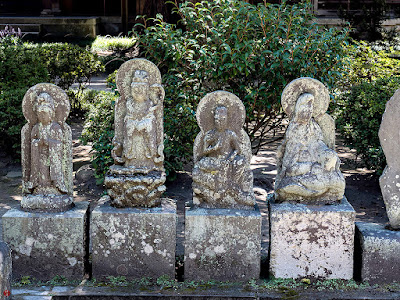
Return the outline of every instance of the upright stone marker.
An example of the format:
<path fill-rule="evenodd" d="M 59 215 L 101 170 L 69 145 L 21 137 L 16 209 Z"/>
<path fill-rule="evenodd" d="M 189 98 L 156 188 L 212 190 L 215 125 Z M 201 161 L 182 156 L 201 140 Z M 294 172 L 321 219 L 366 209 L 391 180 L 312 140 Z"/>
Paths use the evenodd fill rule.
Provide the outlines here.
<path fill-rule="evenodd" d="M 399 128 L 400 112 L 400 90 L 397 90 L 391 99 L 386 103 L 386 107 L 379 130 L 379 138 L 387 161 L 387 165 L 379 181 L 390 225 L 385 227 L 385 224 L 377 224 L 362 222 L 356 222 L 358 240 L 361 250 L 361 279 L 373 283 L 389 283 L 399 281 L 400 275 L 400 259 L 399 255 L 400 251 L 400 151 L 400 132 Z"/>
<path fill-rule="evenodd" d="M 11 299 L 11 292 L 12 272 L 12 260 L 11 251 L 7 244 L 4 242 L 0 242 L 0 294 L 0 298 L 3 299 Z"/>
<path fill-rule="evenodd" d="M 326 113 L 329 103 L 329 93 L 323 84 L 313 78 L 301 78 L 293 81 L 287 85 L 282 94 L 281 102 L 284 110 L 290 119 L 282 145 L 278 148 L 277 159 L 277 175 L 275 185 L 275 197 L 270 197 L 270 228 L 271 232 L 270 251 L 270 272 L 274 277 L 293 278 L 306 277 L 351 279 L 353 274 L 354 229 L 355 211 L 344 197 L 345 181 L 339 169 L 340 161 L 334 149 L 335 145 L 335 129 L 334 120 Z"/>
<path fill-rule="evenodd" d="M 106 176 L 105 183 L 108 193 L 105 200 L 110 200 L 93 210 L 91 220 L 91 233 L 93 249 L 92 256 L 93 277 L 98 278 L 104 278 L 108 276 L 126 276 L 127 278 L 156 277 L 167 274 L 174 279 L 175 269 L 176 215 L 176 205 L 172 200 L 160 198 L 165 189 L 164 183 L 166 176 L 163 165 L 164 160 L 163 149 L 163 110 L 164 90 L 161 84 L 161 74 L 157 67 L 149 61 L 144 59 L 132 59 L 121 66 L 117 73 L 116 82 L 121 95 L 115 106 L 115 135 L 113 139 L 113 146 L 112 155 L 114 162 Z"/>
<path fill-rule="evenodd" d="M 86 240 L 85 231 L 88 203 L 79 203 L 76 207 L 73 202 L 72 161 L 72 140 L 71 129 L 65 122 L 70 110 L 69 100 L 65 92 L 60 88 L 52 84 L 42 83 L 36 85 L 29 89 L 24 97 L 22 106 L 24 115 L 28 122 L 21 131 L 21 147 L 23 178 L 22 180 L 23 196 L 21 203 L 21 209 L 12 209 L 3 216 L 3 233 L 4 241 L 8 243 L 13 252 L 14 277 L 29 275 L 44 280 L 48 280 L 57 275 L 74 278 L 84 275 L 84 263 Z"/>
<path fill-rule="evenodd" d="M 193 194 L 193 207 L 186 211 L 185 224 L 185 279 L 192 280 L 205 280 L 209 279 L 243 281 L 259 277 L 260 267 L 261 235 L 261 214 L 255 206 L 255 198 L 253 192 L 253 176 L 250 168 L 251 148 L 249 137 L 243 129 L 245 117 L 245 108 L 239 98 L 228 92 L 220 91 L 207 94 L 200 102 L 196 114 L 197 120 L 201 130 L 197 136 L 194 145 Z"/>
<path fill-rule="evenodd" d="M 399 148 L 400 142 L 400 132 L 399 128 L 400 110 L 400 90 L 397 90 L 391 99 L 386 103 L 386 107 L 379 130 L 379 138 L 387 161 L 387 165 L 379 181 L 390 224 L 393 229 L 400 229 L 400 152 Z"/>

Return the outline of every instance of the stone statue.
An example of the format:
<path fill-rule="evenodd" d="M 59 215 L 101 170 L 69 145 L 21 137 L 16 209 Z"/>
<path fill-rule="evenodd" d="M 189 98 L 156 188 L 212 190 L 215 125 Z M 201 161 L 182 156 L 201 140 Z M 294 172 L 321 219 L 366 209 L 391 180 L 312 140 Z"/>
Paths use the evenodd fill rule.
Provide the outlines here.
<path fill-rule="evenodd" d="M 144 59 L 132 59 L 121 66 L 117 73 L 116 80 L 117 86 L 121 95 L 115 106 L 115 135 L 113 139 L 112 155 L 114 163 L 105 179 L 105 184 L 114 206 L 119 207 L 134 207 L 138 206 L 151 207 L 160 205 L 160 196 L 165 190 L 164 184 L 166 177 L 163 165 L 164 158 L 163 151 L 163 101 L 165 93 L 161 83 L 161 74 L 157 67 L 149 61 Z"/>
<path fill-rule="evenodd" d="M 194 150 L 193 189 L 193 201 L 194 205 L 212 208 L 229 208 L 254 209 L 255 201 L 253 190 L 253 176 L 250 166 L 250 162 L 252 154 L 250 140 L 243 128 L 245 117 L 245 109 L 240 99 L 231 93 L 222 90 L 207 94 L 200 102 L 196 111 L 197 121 L 201 130 L 195 139 Z"/>
<path fill-rule="evenodd" d="M 24 96 L 22 107 L 24 115 L 28 122 L 22 129 L 21 134 L 22 138 L 21 147 L 23 176 L 22 187 L 24 196 L 21 202 L 21 209 L 28 211 L 65 211 L 73 206 L 72 154 L 72 138 L 71 129 L 65 122 L 70 110 L 69 100 L 65 92 L 57 86 L 49 83 L 41 83 L 30 88 Z"/>
<path fill-rule="evenodd" d="M 386 103 L 386 107 L 379 130 L 379 137 L 382 148 L 386 157 L 387 165 L 379 180 L 384 202 L 391 227 L 394 229 L 400 229 L 400 152 L 399 148 L 400 142 L 399 115 L 400 117 L 400 89 L 395 92 L 395 93 L 391 99 Z"/>
<path fill-rule="evenodd" d="M 338 156 L 334 149 L 335 145 L 335 129 L 334 120 L 326 113 L 329 103 L 329 92 L 323 84 L 313 78 L 300 78 L 289 83 L 283 91 L 281 101 L 283 109 L 290 118 L 290 122 L 283 141 L 277 152 L 277 175 L 275 185 L 275 198 L 276 202 L 291 201 L 312 204 L 326 204 L 340 202 L 344 196 L 345 180 L 339 169 L 340 161 Z"/>

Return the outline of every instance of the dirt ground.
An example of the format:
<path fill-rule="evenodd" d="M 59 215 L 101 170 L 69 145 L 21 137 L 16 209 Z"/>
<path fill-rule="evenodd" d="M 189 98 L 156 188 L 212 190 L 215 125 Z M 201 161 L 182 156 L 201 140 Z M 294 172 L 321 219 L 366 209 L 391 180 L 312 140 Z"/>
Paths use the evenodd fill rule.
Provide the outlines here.
<path fill-rule="evenodd" d="M 342 162 L 341 169 L 346 179 L 346 188 L 345 195 L 356 211 L 356 220 L 381 223 L 388 222 L 377 176 L 371 171 L 360 168 L 361 162 L 355 159 L 354 151 L 344 147 L 339 139 L 337 149 Z M 262 253 L 266 256 L 268 249 L 268 210 L 266 200 L 267 194 L 273 192 L 273 185 L 276 174 L 276 165 L 275 152 L 280 142 L 275 142 L 262 148 L 257 155 L 252 158 L 251 165 L 254 175 L 254 189 L 259 207 L 263 217 L 262 236 Z M 104 191 L 102 186 L 96 185 L 90 165 L 90 145 L 82 145 L 79 139 L 82 129 L 82 123 L 73 123 L 71 126 L 73 133 L 74 192 L 74 201 L 89 201 L 93 210 Z M 21 199 L 21 167 L 19 163 L 13 162 L 10 157 L 0 152 L 0 216 L 11 208 L 18 206 Z M 178 255 L 183 255 L 184 211 L 191 198 L 192 193 L 191 186 L 191 177 L 189 172 L 180 172 L 174 182 L 167 182 L 167 189 L 166 196 L 176 200 L 178 209 L 177 250 Z"/>

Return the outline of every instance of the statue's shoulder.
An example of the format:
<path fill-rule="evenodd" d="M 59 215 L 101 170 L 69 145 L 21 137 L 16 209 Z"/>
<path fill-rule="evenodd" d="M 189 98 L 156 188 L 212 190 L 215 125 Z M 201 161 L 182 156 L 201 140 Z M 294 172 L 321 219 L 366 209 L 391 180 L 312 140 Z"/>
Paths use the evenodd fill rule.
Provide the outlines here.
<path fill-rule="evenodd" d="M 62 131 L 63 129 L 61 125 L 57 122 L 52 122 L 50 129 L 53 131 Z"/>

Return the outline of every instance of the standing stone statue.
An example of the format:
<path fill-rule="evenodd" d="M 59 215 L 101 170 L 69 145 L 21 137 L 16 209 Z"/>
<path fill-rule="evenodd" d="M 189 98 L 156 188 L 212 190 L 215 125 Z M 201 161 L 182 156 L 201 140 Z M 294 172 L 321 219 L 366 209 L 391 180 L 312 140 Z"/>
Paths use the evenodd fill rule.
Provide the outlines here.
<path fill-rule="evenodd" d="M 21 209 L 28 211 L 54 211 L 58 212 L 67 210 L 73 206 L 72 154 L 72 138 L 71 129 L 65 122 L 70 110 L 69 100 L 65 92 L 57 86 L 49 83 L 40 83 L 30 88 L 25 95 L 22 103 L 23 113 L 28 122 L 21 130 L 21 149 L 23 178 L 22 182 L 23 198 L 21 202 Z"/>
<path fill-rule="evenodd" d="M 250 140 L 243 128 L 245 117 L 245 107 L 239 98 L 228 92 L 220 91 L 207 94 L 200 102 L 196 113 L 197 121 L 201 130 L 197 136 L 194 143 L 193 196 L 193 203 L 204 207 L 217 208 L 230 208 L 253 209 L 255 204 L 255 200 L 253 192 L 253 176 L 250 167 L 250 162 L 252 154 Z"/>
<path fill-rule="evenodd" d="M 275 185 L 275 198 L 276 202 L 292 201 L 310 204 L 323 204 L 340 202 L 344 196 L 345 180 L 339 169 L 340 161 L 338 156 L 334 149 L 335 143 L 335 129 L 334 120 L 326 113 L 329 103 L 329 93 L 326 87 L 320 82 L 311 78 L 300 78 L 289 83 L 283 91 L 281 101 L 283 109 L 290 118 L 290 122 L 285 134 L 282 144 L 278 149 L 277 158 L 277 175 Z"/>
<path fill-rule="evenodd" d="M 161 83 L 161 74 L 156 65 L 145 59 L 132 59 L 121 66 L 117 73 L 116 84 L 121 95 L 115 106 L 115 135 L 113 139 L 112 156 L 114 160 L 114 164 L 110 169 L 105 179 L 105 184 L 112 201 L 112 205 L 116 207 L 134 207 L 138 206 L 151 207 L 160 205 L 160 196 L 165 190 L 164 184 L 166 177 L 163 165 L 164 158 L 163 151 L 163 101 L 165 93 Z"/>
<path fill-rule="evenodd" d="M 395 93 L 391 99 L 386 103 L 386 107 L 379 130 L 379 137 L 382 148 L 386 157 L 387 165 L 379 181 L 390 224 L 393 229 L 400 229 L 400 147 L 400 131 L 399 127 L 400 105 L 400 89 L 395 92 Z"/>

